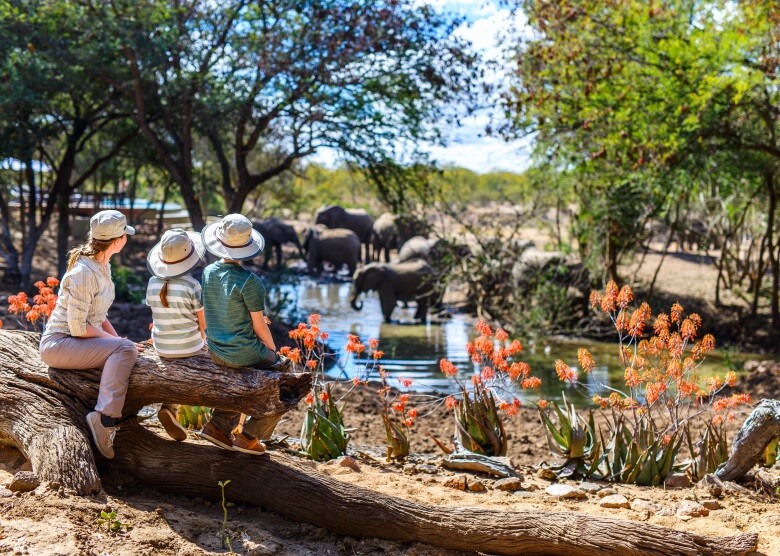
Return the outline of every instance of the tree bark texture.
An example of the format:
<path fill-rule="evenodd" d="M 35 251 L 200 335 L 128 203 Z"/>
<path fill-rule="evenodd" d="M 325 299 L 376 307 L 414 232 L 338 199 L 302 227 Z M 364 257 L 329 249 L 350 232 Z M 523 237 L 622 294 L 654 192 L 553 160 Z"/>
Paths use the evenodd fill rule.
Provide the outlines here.
<path fill-rule="evenodd" d="M 771 441 L 780 435 L 780 400 L 763 399 L 755 408 L 748 417 L 733 441 L 730 458 L 717 469 L 716 474 L 721 480 L 733 481 L 744 477 L 762 458 L 765 450 Z"/>
<path fill-rule="evenodd" d="M 62 370 L 49 368 L 41 361 L 38 350 L 39 335 L 31 332 L 0 330 L 0 438 L 20 449 L 30 461 L 34 471 L 42 480 L 55 481 L 82 494 L 99 491 L 100 484 L 84 416 L 94 407 L 98 392 L 101 370 Z M 232 369 L 215 365 L 207 355 L 181 359 L 160 359 L 153 350 L 141 354 L 131 375 L 128 393 L 123 412 L 123 418 L 135 416 L 143 406 L 159 402 L 207 406 L 238 411 L 266 421 L 273 421 L 297 405 L 298 401 L 309 391 L 311 375 L 307 373 L 275 373 L 252 368 Z"/>
<path fill-rule="evenodd" d="M 277 453 L 250 455 L 187 442 L 177 443 L 158 436 L 131 418 L 124 422 L 115 440 L 116 459 L 100 462 L 107 472 L 123 477 L 133 476 L 145 485 L 167 492 L 221 500 L 219 481 L 230 480 L 225 493 L 230 502 L 255 505 L 297 521 L 307 522 L 344 535 L 420 542 L 456 550 L 477 551 L 494 554 L 641 555 L 742 555 L 757 549 L 757 534 L 718 538 L 706 537 L 647 524 L 566 512 L 520 511 L 510 512 L 473 508 L 446 508 L 411 502 L 345 483 L 319 473 L 290 456 Z M 100 371 L 68 371 L 49 369 L 41 362 L 37 352 L 38 334 L 0 330 L 0 435 L 20 448 L 30 458 L 34 471 L 44 480 L 56 480 L 85 494 L 100 486 L 83 419 L 95 401 Z M 310 386 L 309 374 L 278 374 L 250 369 L 233 370 L 216 367 L 207 356 L 171 362 L 144 353 L 133 371 L 126 408 L 129 416 L 148 403 L 164 402 L 232 408 L 260 418 L 272 419 L 296 404 Z"/>

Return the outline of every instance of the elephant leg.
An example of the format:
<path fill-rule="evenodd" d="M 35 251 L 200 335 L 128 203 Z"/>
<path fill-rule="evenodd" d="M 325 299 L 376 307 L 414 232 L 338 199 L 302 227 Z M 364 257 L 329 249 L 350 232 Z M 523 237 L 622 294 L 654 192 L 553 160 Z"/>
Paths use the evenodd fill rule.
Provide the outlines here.
<path fill-rule="evenodd" d="M 385 262 L 388 263 L 390 262 L 390 248 L 386 246 L 387 247 L 384 247 L 385 258 Z"/>
<path fill-rule="evenodd" d="M 391 323 L 391 315 L 394 309 L 396 304 L 396 300 L 394 296 L 386 295 L 382 295 L 380 292 L 380 301 L 383 315 L 386 323 Z"/>
<path fill-rule="evenodd" d="M 277 269 L 281 268 L 282 264 L 282 248 L 281 244 L 277 244 L 275 247 L 276 255 L 276 259 Z"/>
<path fill-rule="evenodd" d="M 268 269 L 269 265 L 270 253 L 270 249 L 267 249 L 264 255 L 264 262 L 263 267 L 264 269 Z"/>
<path fill-rule="evenodd" d="M 418 301 L 417 309 L 415 313 L 415 319 L 419 320 L 424 325 L 427 321 L 427 315 L 428 299 L 425 297 L 421 297 Z"/>

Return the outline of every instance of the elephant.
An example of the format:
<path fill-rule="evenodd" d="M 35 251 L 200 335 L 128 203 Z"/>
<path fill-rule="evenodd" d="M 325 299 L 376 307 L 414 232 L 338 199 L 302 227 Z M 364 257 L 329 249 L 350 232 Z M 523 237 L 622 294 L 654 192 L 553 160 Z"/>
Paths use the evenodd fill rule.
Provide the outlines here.
<path fill-rule="evenodd" d="M 372 257 L 374 261 L 378 261 L 381 255 L 383 249 L 384 253 L 385 262 L 390 262 L 390 249 L 398 249 L 398 236 L 395 224 L 395 216 L 389 213 L 385 212 L 376 219 L 373 224 L 372 237 L 371 241 L 373 249 Z"/>
<path fill-rule="evenodd" d="M 307 264 L 309 272 L 318 275 L 322 270 L 323 262 L 329 262 L 335 266 L 336 272 L 344 263 L 348 266 L 350 274 L 355 272 L 360 255 L 361 242 L 356 234 L 351 230 L 340 228 L 331 229 L 320 226 L 315 226 L 307 232 L 303 246 L 307 254 Z"/>
<path fill-rule="evenodd" d="M 298 250 L 302 259 L 306 259 L 298 236 L 294 228 L 290 225 L 277 218 L 270 218 L 262 221 L 253 221 L 253 227 L 262 235 L 265 240 L 265 253 L 264 268 L 268 268 L 269 262 L 271 255 L 271 249 L 275 250 L 276 256 L 276 264 L 277 268 L 281 268 L 282 262 L 282 245 L 286 243 L 292 243 Z"/>
<path fill-rule="evenodd" d="M 354 273 L 349 299 L 353 309 L 360 311 L 363 305 L 358 299 L 362 292 L 378 291 L 383 315 L 385 323 L 391 322 L 391 315 L 398 301 L 417 301 L 417 308 L 414 318 L 422 323 L 427 321 L 427 309 L 435 299 L 436 294 L 432 277 L 432 267 L 421 258 L 403 263 L 384 263 L 376 262 L 366 265 Z"/>
<path fill-rule="evenodd" d="M 586 315 L 591 286 L 589 273 L 586 267 L 580 262 L 572 260 L 560 251 L 544 251 L 532 246 L 525 249 L 511 268 L 511 276 L 518 290 L 519 295 L 526 296 L 533 293 L 540 283 L 556 286 L 565 289 L 567 293 L 567 299 L 570 306 Z"/>
<path fill-rule="evenodd" d="M 365 246 L 365 262 L 370 263 L 370 245 L 373 228 L 373 219 L 364 209 L 346 209 L 337 205 L 326 205 L 317 210 L 315 217 L 315 224 L 321 224 L 331 229 L 340 228 L 345 228 L 353 231 L 359 239 L 361 244 Z"/>
<path fill-rule="evenodd" d="M 431 255 L 435 253 L 437 247 L 440 243 L 440 238 L 427 238 L 420 236 L 414 236 L 402 245 L 399 250 L 396 262 L 405 262 L 414 259 L 423 259 L 431 263 Z"/>

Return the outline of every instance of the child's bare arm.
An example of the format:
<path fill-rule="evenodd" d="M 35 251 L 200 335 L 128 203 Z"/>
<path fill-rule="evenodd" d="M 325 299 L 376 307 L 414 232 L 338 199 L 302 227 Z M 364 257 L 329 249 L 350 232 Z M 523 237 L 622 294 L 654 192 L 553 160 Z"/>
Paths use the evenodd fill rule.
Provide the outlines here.
<path fill-rule="evenodd" d="M 196 312 L 198 323 L 198 328 L 202 337 L 205 339 L 206 338 L 205 329 L 206 331 L 205 317 L 205 313 L 204 309 L 201 309 Z"/>
<path fill-rule="evenodd" d="M 255 312 L 250 312 L 254 331 L 260 340 L 271 350 L 275 352 L 276 350 L 275 344 L 273 338 L 262 311 Z"/>

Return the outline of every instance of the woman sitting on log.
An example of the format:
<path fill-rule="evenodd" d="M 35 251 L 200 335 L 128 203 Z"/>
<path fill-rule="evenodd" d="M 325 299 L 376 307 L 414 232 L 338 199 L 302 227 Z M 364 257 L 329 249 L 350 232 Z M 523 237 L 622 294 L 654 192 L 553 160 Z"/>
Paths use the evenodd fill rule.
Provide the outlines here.
<path fill-rule="evenodd" d="M 127 242 L 127 236 L 135 233 L 134 228 L 127 225 L 125 216 L 117 210 L 107 210 L 96 213 L 90 220 L 90 230 L 86 242 L 69 252 L 67 271 L 61 280 L 58 299 L 40 342 L 40 355 L 46 365 L 60 369 L 80 369 L 103 368 L 95 411 L 87 413 L 86 420 L 96 446 L 102 455 L 111 460 L 114 456 L 113 441 L 116 429 L 116 421 L 121 417 L 131 372 L 142 346 L 119 336 L 107 318 L 108 309 L 114 301 L 115 291 L 109 263 L 110 257 L 121 251 Z"/>
<path fill-rule="evenodd" d="M 204 310 L 201 299 L 201 285 L 190 273 L 203 259 L 205 252 L 200 233 L 188 232 L 180 228 L 174 228 L 164 233 L 160 242 L 151 249 L 147 257 L 147 266 L 152 275 L 147 286 L 146 303 L 151 307 L 153 323 L 151 334 L 154 347 L 161 358 L 185 358 L 204 353 L 205 331 Z M 187 431 L 178 423 L 176 406 L 164 403 L 156 415 L 167 433 L 178 442 L 187 439 Z"/>

